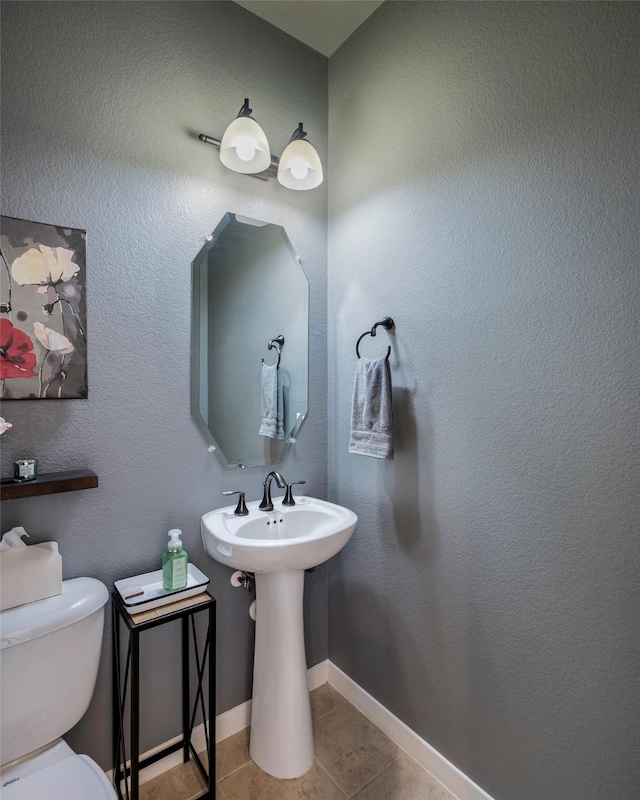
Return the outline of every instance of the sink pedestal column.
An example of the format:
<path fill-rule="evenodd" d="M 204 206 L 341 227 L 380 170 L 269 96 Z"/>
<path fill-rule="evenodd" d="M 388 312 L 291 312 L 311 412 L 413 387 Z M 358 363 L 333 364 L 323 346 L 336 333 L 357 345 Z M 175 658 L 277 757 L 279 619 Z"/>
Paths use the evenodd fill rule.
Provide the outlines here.
<path fill-rule="evenodd" d="M 276 778 L 287 779 L 299 777 L 312 767 L 314 755 L 314 746 L 304 641 L 303 606 L 304 570 L 255 573 L 257 603 L 250 753 L 252 760 L 263 770 Z"/>

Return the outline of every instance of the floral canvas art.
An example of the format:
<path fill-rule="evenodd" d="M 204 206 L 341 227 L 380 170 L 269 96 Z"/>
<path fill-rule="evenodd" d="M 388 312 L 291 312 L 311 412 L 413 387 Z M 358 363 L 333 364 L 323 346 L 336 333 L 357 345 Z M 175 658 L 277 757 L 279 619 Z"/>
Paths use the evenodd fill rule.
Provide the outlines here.
<path fill-rule="evenodd" d="M 85 294 L 86 266 L 86 231 L 68 228 L 1 216 L 0 222 L 0 383 L 2 400 L 87 398 L 86 298 Z"/>

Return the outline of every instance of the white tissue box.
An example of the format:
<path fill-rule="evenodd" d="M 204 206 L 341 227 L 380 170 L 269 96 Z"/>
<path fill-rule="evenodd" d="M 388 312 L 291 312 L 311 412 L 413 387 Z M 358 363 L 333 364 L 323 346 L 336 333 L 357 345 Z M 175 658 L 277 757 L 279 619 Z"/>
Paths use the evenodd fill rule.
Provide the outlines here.
<path fill-rule="evenodd" d="M 62 590 L 62 559 L 58 552 L 58 545 L 54 541 L 20 547 L 11 547 L 0 551 L 0 611 L 61 594 Z"/>

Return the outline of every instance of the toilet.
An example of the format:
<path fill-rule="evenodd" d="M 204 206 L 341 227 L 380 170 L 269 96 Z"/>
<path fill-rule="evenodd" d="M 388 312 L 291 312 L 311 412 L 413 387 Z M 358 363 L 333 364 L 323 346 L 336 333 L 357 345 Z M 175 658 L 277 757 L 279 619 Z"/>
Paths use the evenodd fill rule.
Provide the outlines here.
<path fill-rule="evenodd" d="M 76 754 L 61 737 L 80 720 L 88 708 L 95 686 L 101 650 L 105 605 L 108 599 L 108 589 L 98 580 L 83 577 L 63 581 L 60 595 L 0 612 L 0 761 L 0 795 L 3 800 L 117 800 L 116 792 L 99 766 L 87 756 Z"/>

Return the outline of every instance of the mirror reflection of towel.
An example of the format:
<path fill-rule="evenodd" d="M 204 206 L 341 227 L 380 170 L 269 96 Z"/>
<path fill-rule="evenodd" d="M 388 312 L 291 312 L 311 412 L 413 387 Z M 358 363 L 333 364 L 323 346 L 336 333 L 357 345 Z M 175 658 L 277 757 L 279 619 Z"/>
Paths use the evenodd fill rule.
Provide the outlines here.
<path fill-rule="evenodd" d="M 261 381 L 262 395 L 260 435 L 275 439 L 284 439 L 284 398 L 283 387 L 279 369 L 277 365 L 267 365 L 263 363 L 262 368 Z"/>
<path fill-rule="evenodd" d="M 375 360 L 360 358 L 357 363 L 352 402 L 351 432 L 348 452 L 383 459 L 393 459 L 393 425 L 391 377 L 388 359 L 384 357 Z"/>

